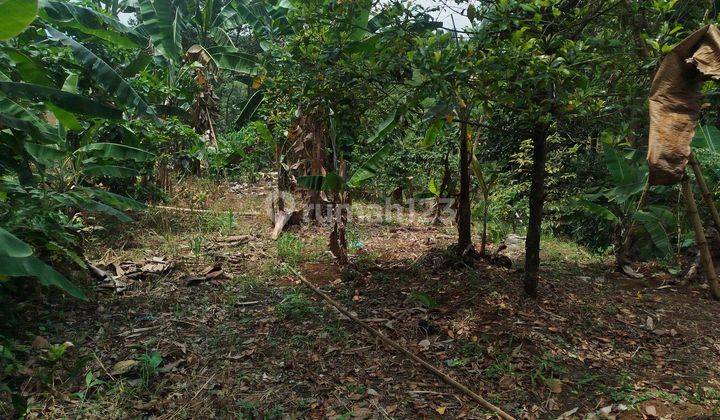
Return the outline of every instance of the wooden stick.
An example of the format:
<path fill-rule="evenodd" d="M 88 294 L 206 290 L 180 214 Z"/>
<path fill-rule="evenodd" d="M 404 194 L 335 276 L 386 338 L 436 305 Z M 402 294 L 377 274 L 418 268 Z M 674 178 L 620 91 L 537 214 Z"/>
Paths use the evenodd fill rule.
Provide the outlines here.
<path fill-rule="evenodd" d="M 720 231 L 720 215 L 718 211 L 712 195 L 708 187 L 704 177 L 699 163 L 693 153 L 690 153 L 689 162 L 695 175 L 697 183 L 700 188 L 703 198 L 711 213 L 716 228 Z"/>
<path fill-rule="evenodd" d="M 298 277 L 305 285 L 344 315 L 374 336 L 381 340 L 387 345 L 391 347 L 418 364 L 457 390 L 462 392 L 485 408 L 493 412 L 503 419 L 508 420 L 514 420 L 514 418 L 498 407 L 489 402 L 466 386 L 458 382 L 418 356 L 406 349 L 377 330 L 371 327 L 315 286 L 296 270 L 287 264 L 286 267 Z"/>
<path fill-rule="evenodd" d="M 231 210 L 226 211 L 222 211 L 203 209 L 182 208 L 178 207 L 166 206 L 150 206 L 147 208 L 169 211 L 181 212 L 190 213 L 213 214 L 219 215 L 229 213 L 227 212 Z M 240 213 L 232 212 L 233 216 L 242 217 L 250 217 L 261 216 L 261 213 Z"/>
<path fill-rule="evenodd" d="M 720 287 L 718 284 L 718 279 L 705 235 L 704 229 L 700 218 L 691 185 L 687 176 L 682 179 L 682 190 L 685 198 L 687 209 L 687 213 L 692 223 L 695 234 L 697 245 L 699 249 L 702 263 L 705 270 L 712 295 L 715 299 L 720 300 Z"/>

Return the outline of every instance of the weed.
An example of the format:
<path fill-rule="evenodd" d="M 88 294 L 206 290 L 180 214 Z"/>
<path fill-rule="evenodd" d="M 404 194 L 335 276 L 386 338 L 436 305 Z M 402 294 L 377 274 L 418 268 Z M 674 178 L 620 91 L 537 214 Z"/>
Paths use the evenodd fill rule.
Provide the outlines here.
<path fill-rule="evenodd" d="M 255 405 L 251 402 L 243 400 L 240 400 L 235 403 L 238 407 L 240 411 L 238 418 L 241 420 L 249 419 L 255 419 L 260 417 L 260 414 L 258 410 Z"/>
<path fill-rule="evenodd" d="M 636 354 L 634 358 L 639 362 L 645 364 L 649 364 L 653 362 L 654 358 L 652 354 L 649 351 L 645 350 L 641 350 Z"/>
<path fill-rule="evenodd" d="M 296 236 L 291 234 L 283 234 L 277 242 L 277 252 L 278 258 L 282 261 L 292 265 L 296 265 L 302 261 L 303 242 Z"/>
<path fill-rule="evenodd" d="M 203 254 L 203 250 L 205 239 L 203 235 L 198 235 L 190 239 L 190 247 L 193 254 L 196 259 L 199 259 Z"/>
<path fill-rule="evenodd" d="M 309 339 L 306 335 L 293 335 L 290 339 L 291 345 L 295 347 L 303 347 L 309 343 Z"/>
<path fill-rule="evenodd" d="M 349 393 L 362 395 L 363 394 L 367 391 L 367 387 L 363 385 L 355 383 L 351 383 L 351 384 L 346 385 L 346 389 Z"/>
<path fill-rule="evenodd" d="M 316 312 L 312 304 L 305 295 L 299 292 L 292 292 L 287 294 L 279 304 L 275 306 L 275 309 L 278 314 L 285 318 L 294 319 L 301 319 Z"/>
<path fill-rule="evenodd" d="M 436 309 L 439 305 L 428 293 L 422 292 L 416 292 L 418 291 L 412 293 L 412 297 L 420 303 L 427 309 Z"/>
<path fill-rule="evenodd" d="M 567 372 L 567 369 L 558 362 L 553 355 L 549 353 L 545 353 L 542 357 L 535 357 L 535 368 L 530 373 L 530 379 L 534 386 L 539 379 L 543 382 L 550 380 L 558 379 L 561 375 Z"/>
<path fill-rule="evenodd" d="M 605 306 L 604 310 L 606 314 L 613 316 L 617 315 L 619 312 L 619 310 L 617 306 L 611 303 L 610 303 Z"/>
<path fill-rule="evenodd" d="M 615 388 L 607 390 L 609 396 L 613 402 L 618 403 L 628 401 L 630 401 L 635 390 L 633 379 L 631 374 L 627 372 L 622 372 L 619 376 L 616 382 L 619 385 Z"/>
<path fill-rule="evenodd" d="M 140 369 L 142 378 L 142 382 L 145 388 L 149 387 L 151 381 L 158 372 L 158 369 L 162 363 L 163 359 L 159 352 L 153 352 L 153 353 L 140 356 L 138 360 L 140 364 Z"/>
<path fill-rule="evenodd" d="M 285 410 L 283 406 L 278 404 L 274 406 L 264 414 L 264 419 L 267 420 L 283 419 Z"/>
<path fill-rule="evenodd" d="M 588 372 L 584 372 L 579 379 L 578 378 L 577 384 L 583 387 L 590 385 L 600 379 L 600 375 L 595 374 Z"/>
<path fill-rule="evenodd" d="M 217 214 L 210 213 L 204 220 L 204 229 L 208 232 L 219 232 L 222 234 L 230 234 L 237 226 L 237 221 L 232 211 L 229 211 Z"/>
<path fill-rule="evenodd" d="M 341 324 L 336 322 L 336 323 L 324 326 L 320 334 L 320 338 L 327 338 L 335 343 L 344 342 L 349 338 L 350 334 Z"/>
<path fill-rule="evenodd" d="M 469 358 L 480 359 L 484 356 L 484 347 L 479 342 L 475 341 L 469 341 L 463 345 L 460 351 L 462 355 Z"/>
<path fill-rule="evenodd" d="M 237 292 L 242 294 L 247 293 L 256 292 L 256 293 L 262 290 L 264 283 L 263 279 L 258 276 L 250 274 L 240 274 L 242 275 L 235 276 L 232 281 L 236 288 Z"/>
<path fill-rule="evenodd" d="M 506 375 L 515 375 L 515 365 L 510 362 L 510 355 L 506 355 L 500 358 L 495 362 L 487 367 L 484 372 L 484 376 L 489 379 L 499 379 Z"/>
<path fill-rule="evenodd" d="M 81 400 L 79 408 L 81 412 L 85 402 L 88 394 L 90 393 L 92 389 L 100 386 L 101 385 L 105 384 L 105 382 L 94 377 L 93 372 L 88 372 L 85 376 L 85 387 L 83 390 L 76 393 L 74 395 Z"/>

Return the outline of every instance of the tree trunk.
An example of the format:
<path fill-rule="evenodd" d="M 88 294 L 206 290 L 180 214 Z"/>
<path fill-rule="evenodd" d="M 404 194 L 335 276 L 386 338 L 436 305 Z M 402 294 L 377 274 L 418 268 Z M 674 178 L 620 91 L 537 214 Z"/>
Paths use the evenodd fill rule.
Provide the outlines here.
<path fill-rule="evenodd" d="M 489 199 L 489 195 L 486 190 L 483 195 L 484 207 L 483 212 L 483 227 L 481 241 L 480 255 L 484 257 L 486 256 L 487 240 L 488 214 Z"/>
<path fill-rule="evenodd" d="M 332 220 L 333 226 L 329 240 L 329 249 L 340 265 L 346 265 L 348 261 L 346 230 L 348 221 L 349 201 L 348 192 L 342 191 L 334 193 L 334 198 L 332 202 Z M 345 160 L 341 158 L 339 164 L 339 176 L 345 180 L 347 179 L 347 165 Z"/>
<path fill-rule="evenodd" d="M 460 124 L 459 143 L 459 166 L 460 192 L 458 196 L 457 222 L 458 228 L 458 251 L 463 254 L 469 251 L 472 246 L 471 226 L 470 187 L 470 159 L 468 145 L 468 119 L 470 113 L 468 107 L 461 108 L 460 116 L 461 120 Z"/>
<path fill-rule="evenodd" d="M 546 161 L 546 145 L 548 125 L 544 124 L 537 124 L 532 133 L 533 152 L 532 177 L 529 204 L 530 211 L 526 245 L 524 284 L 525 292 L 530 296 L 537 296 L 540 261 L 540 251 L 545 190 L 544 185 L 546 173 L 545 165 Z"/>

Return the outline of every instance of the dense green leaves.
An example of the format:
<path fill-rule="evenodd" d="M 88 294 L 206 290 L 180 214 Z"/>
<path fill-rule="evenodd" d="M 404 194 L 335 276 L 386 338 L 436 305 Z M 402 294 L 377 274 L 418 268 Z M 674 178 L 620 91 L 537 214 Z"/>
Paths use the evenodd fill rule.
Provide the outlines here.
<path fill-rule="evenodd" d="M 696 134 L 691 145 L 695 148 L 707 149 L 709 151 L 715 153 L 720 153 L 720 130 L 716 126 L 699 124 Z"/>
<path fill-rule="evenodd" d="M 19 98 L 39 102 L 49 102 L 58 107 L 70 112 L 107 119 L 122 119 L 122 111 L 108 106 L 83 96 L 39 85 L 25 83 L 5 82 L 0 81 L 0 91 L 12 98 Z"/>
<path fill-rule="evenodd" d="M 180 61 L 183 54 L 182 41 L 180 31 L 181 13 L 179 8 L 173 7 L 172 1 L 164 0 L 139 0 L 142 22 L 142 29 L 150 38 L 157 51 L 169 60 L 176 63 Z"/>
<path fill-rule="evenodd" d="M 95 82 L 104 88 L 107 93 L 117 99 L 119 103 L 135 111 L 136 115 L 155 117 L 155 112 L 138 94 L 113 68 L 87 48 L 73 39 L 49 26 L 47 30 L 50 37 L 59 41 L 70 48 L 79 64 L 90 70 L 90 74 Z"/>
<path fill-rule="evenodd" d="M 41 15 L 44 20 L 58 27 L 70 28 L 95 37 L 119 47 L 126 48 L 137 48 L 143 45 L 143 39 L 130 28 L 113 18 L 89 8 L 66 2 L 47 0 L 41 0 Z"/>

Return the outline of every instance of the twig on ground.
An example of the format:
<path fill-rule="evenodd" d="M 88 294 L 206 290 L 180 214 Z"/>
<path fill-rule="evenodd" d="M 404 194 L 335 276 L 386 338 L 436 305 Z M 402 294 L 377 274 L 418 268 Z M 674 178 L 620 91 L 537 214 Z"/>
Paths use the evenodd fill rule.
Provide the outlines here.
<path fill-rule="evenodd" d="M 455 380 L 429 363 L 403 347 L 366 323 L 361 320 L 310 282 L 301 274 L 291 266 L 287 265 L 285 266 L 302 281 L 305 285 L 344 315 L 371 334 L 416 363 L 432 373 L 439 378 L 457 390 L 463 393 L 478 403 L 483 407 L 493 412 L 505 420 L 514 420 L 514 418 L 476 393 L 466 386 Z"/>
<path fill-rule="evenodd" d="M 109 376 L 112 381 L 114 381 L 116 380 L 111 373 L 107 370 L 105 366 L 99 358 L 95 352 L 93 352 L 93 354 L 95 358 L 104 372 Z"/>

